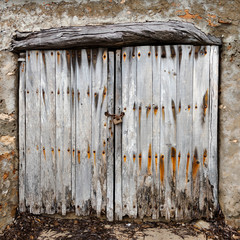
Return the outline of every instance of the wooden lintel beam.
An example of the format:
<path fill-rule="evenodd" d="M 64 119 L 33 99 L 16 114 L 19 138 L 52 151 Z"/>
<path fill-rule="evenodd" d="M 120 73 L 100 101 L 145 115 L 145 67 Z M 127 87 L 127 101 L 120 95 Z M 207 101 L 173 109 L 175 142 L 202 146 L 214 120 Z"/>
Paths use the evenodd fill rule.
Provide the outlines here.
<path fill-rule="evenodd" d="M 64 27 L 47 29 L 36 32 L 17 32 L 12 42 L 10 51 L 17 52 L 36 49 L 57 49 L 80 48 L 109 47 L 114 48 L 126 46 L 147 45 L 179 44 L 206 45 L 221 45 L 221 39 L 210 35 L 207 35 L 191 23 L 175 21 L 170 21 L 168 22 L 155 22 L 133 23 L 126 23 L 110 25 L 92 25 L 77 27 Z"/>

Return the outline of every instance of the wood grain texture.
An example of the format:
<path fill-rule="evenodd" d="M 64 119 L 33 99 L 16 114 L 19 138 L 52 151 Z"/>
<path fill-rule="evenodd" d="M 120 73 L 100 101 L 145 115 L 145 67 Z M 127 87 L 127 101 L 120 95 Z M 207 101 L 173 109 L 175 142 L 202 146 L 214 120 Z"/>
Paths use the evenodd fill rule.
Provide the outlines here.
<path fill-rule="evenodd" d="M 134 23 L 128 23 L 112 25 L 91 26 L 69 27 L 53 28 L 30 33 L 22 32 L 24 33 L 17 32 L 12 42 L 10 50 L 13 51 L 21 51 L 31 49 L 63 49 L 77 47 L 118 47 L 134 45 L 173 44 L 213 45 L 221 45 L 221 39 L 210 35 L 207 35 L 190 23 L 175 21 L 170 21 L 168 22 L 156 22 Z"/>
<path fill-rule="evenodd" d="M 110 222 L 114 220 L 114 143 L 114 126 L 113 122 L 111 118 L 107 118 L 107 125 L 108 129 L 107 134 L 107 146 L 107 181 L 106 185 L 107 189 L 107 218 Z M 109 53 L 108 51 L 108 73 L 107 90 L 107 94 L 106 98 L 107 104 L 107 108 L 108 112 L 113 113 L 114 111 L 114 82 L 115 78 L 114 74 L 115 70 L 115 56 L 114 52 L 110 51 Z"/>
<path fill-rule="evenodd" d="M 120 123 L 119 125 L 115 125 L 115 220 L 122 220 L 122 126 Z M 116 53 L 115 72 L 116 70 L 115 83 L 115 114 L 120 114 L 122 111 L 122 77 L 121 64 L 122 54 L 121 50 L 117 50 Z"/>
<path fill-rule="evenodd" d="M 25 169 L 26 165 L 26 92 L 25 94 L 26 88 L 26 65 L 25 61 L 20 62 L 19 71 L 19 209 L 21 212 L 25 212 L 26 208 L 25 203 L 25 191 L 26 181 L 25 183 L 26 173 Z"/>
<path fill-rule="evenodd" d="M 215 46 L 211 46 L 210 61 L 210 91 L 209 95 L 210 99 L 209 120 L 209 156 L 208 169 L 209 183 L 213 189 L 213 195 L 211 200 L 209 195 L 207 200 L 211 201 L 210 208 L 211 218 L 218 209 L 218 170 L 217 172 L 218 166 L 218 150 L 217 152 L 218 144 L 217 140 L 218 118 L 218 93 L 219 71 L 219 47 Z"/>
<path fill-rule="evenodd" d="M 56 144 L 56 110 L 55 106 L 56 90 L 56 65 L 55 52 L 51 51 L 43 51 L 39 53 L 39 58 L 41 66 L 41 87 L 40 91 L 41 101 L 41 180 L 42 202 L 44 210 L 47 214 L 51 214 L 55 213 L 55 182 L 56 164 L 55 160 Z"/>
<path fill-rule="evenodd" d="M 191 213 L 192 209 L 188 209 L 192 201 L 192 193 L 191 191 L 192 187 L 191 166 L 190 162 L 192 157 L 192 128 L 193 106 L 192 102 L 193 92 L 192 93 L 193 85 L 193 68 L 194 50 L 192 46 L 186 45 L 179 45 L 178 48 L 178 53 L 179 59 L 178 63 L 177 80 L 177 100 L 176 104 L 177 124 L 177 141 L 176 162 L 177 160 L 176 168 L 177 173 L 176 208 L 176 219 L 191 219 Z"/>
<path fill-rule="evenodd" d="M 84 49 L 82 50 L 76 51 L 77 58 L 76 75 L 76 92 L 77 96 L 76 107 L 76 153 L 77 157 L 76 166 L 76 215 L 88 215 L 90 212 L 91 184 L 92 178 L 91 148 L 92 146 L 91 140 L 92 132 L 92 114 L 91 112 L 93 103 L 91 98 L 92 94 L 90 90 L 91 88 L 91 79 L 92 57 L 92 51 Z"/>
<path fill-rule="evenodd" d="M 41 135 L 41 104 L 40 100 L 41 72 L 41 68 L 40 60 L 39 51 L 27 51 L 26 56 L 26 175 L 25 184 L 26 207 L 29 208 L 30 213 L 39 214 L 41 213 L 42 204 L 41 181 L 41 141 L 40 143 Z"/>

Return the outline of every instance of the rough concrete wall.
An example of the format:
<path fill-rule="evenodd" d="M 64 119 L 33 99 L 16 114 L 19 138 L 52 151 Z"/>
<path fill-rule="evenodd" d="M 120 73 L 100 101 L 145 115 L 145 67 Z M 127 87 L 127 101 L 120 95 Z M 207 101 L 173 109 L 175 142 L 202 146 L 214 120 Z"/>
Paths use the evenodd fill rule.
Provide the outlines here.
<path fill-rule="evenodd" d="M 9 46 L 10 42 L 15 30 L 22 31 L 34 31 L 46 28 L 65 26 L 77 26 L 91 24 L 131 22 L 181 20 L 191 22 L 203 31 L 219 37 L 223 37 L 223 45 L 221 53 L 220 95 L 219 118 L 219 194 L 220 206 L 229 224 L 240 226 L 240 179 L 239 175 L 240 167 L 238 161 L 240 157 L 240 53 L 239 37 L 240 33 L 239 23 L 240 17 L 240 2 L 227 0 L 210 1 L 206 0 L 160 0 L 89 0 L 67 1 L 47 0 L 43 1 L 6 0 L 1 2 L 0 11 L 0 35 L 2 40 L 0 44 L 0 122 L 0 174 L 1 178 L 0 209 L 0 228 L 9 223 L 14 215 L 14 211 L 17 205 L 16 195 L 17 191 L 16 187 L 18 183 L 17 176 L 17 147 L 16 143 L 17 137 L 16 123 L 17 115 L 17 74 L 16 70 L 17 66 L 16 56 L 6 50 Z"/>

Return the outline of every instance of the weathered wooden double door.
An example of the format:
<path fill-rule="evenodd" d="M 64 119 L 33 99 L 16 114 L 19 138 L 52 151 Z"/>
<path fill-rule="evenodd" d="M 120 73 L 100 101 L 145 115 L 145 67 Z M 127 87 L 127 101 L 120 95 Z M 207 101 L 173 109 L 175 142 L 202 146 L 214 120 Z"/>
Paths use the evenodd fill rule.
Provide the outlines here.
<path fill-rule="evenodd" d="M 120 50 L 112 51 L 105 49 L 46 51 L 27 51 L 25 60 L 20 66 L 19 103 L 19 154 L 20 158 L 19 177 L 20 183 L 19 194 L 21 211 L 29 211 L 35 214 L 44 213 L 52 214 L 58 212 L 64 215 L 68 212 L 75 211 L 77 215 L 106 215 L 109 220 L 120 220 L 125 216 L 136 218 L 150 217 L 156 219 L 164 217 L 168 220 L 172 218 L 179 220 L 200 217 L 212 217 L 218 206 L 217 185 L 217 118 L 218 86 L 218 47 L 214 46 L 155 46 L 127 47 Z M 114 125 L 113 118 L 109 114 L 119 114 L 123 112 L 122 124 Z"/>

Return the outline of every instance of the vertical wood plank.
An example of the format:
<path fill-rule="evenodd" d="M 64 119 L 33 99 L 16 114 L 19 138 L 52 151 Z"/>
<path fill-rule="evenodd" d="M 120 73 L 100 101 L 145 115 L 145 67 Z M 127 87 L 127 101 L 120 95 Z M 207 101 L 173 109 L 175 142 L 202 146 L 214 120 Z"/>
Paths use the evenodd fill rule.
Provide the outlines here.
<path fill-rule="evenodd" d="M 20 62 L 19 71 L 19 208 L 21 212 L 25 212 L 26 209 L 25 204 L 25 184 L 26 173 L 25 169 L 26 165 L 26 113 L 26 96 L 25 92 L 26 88 L 26 66 L 25 61 L 21 61 L 23 62 Z"/>
<path fill-rule="evenodd" d="M 40 138 L 41 134 L 40 123 L 41 119 L 40 98 L 40 87 L 41 81 L 40 60 L 39 51 L 27 51 L 26 56 L 26 121 L 26 184 L 25 188 L 26 192 L 26 205 L 29 209 L 30 213 L 36 214 L 40 214 L 42 205 L 41 186 L 41 147 Z"/>
<path fill-rule="evenodd" d="M 113 213 L 114 209 L 113 197 L 114 195 L 114 147 L 113 143 L 114 135 L 114 126 L 111 118 L 108 118 L 107 122 L 108 130 L 109 130 L 107 134 L 107 218 L 109 221 L 113 221 L 114 217 Z M 115 59 L 114 52 L 110 51 L 112 52 L 108 52 L 108 72 L 107 93 L 107 105 L 108 112 L 113 113 L 114 111 L 114 79 L 115 79 L 114 75 Z"/>
<path fill-rule="evenodd" d="M 71 126 L 71 147 L 72 161 L 71 178 L 72 184 L 71 182 L 72 188 L 72 208 L 75 207 L 76 191 L 76 101 L 77 93 L 76 89 L 77 89 L 76 85 L 77 79 L 76 69 L 77 61 L 77 51 L 72 51 L 71 56 L 72 60 L 71 69 L 71 86 L 70 90 L 71 98 L 71 121 L 72 119 Z"/>
<path fill-rule="evenodd" d="M 210 217 L 214 217 L 213 216 L 218 207 L 218 170 L 217 157 L 218 159 L 217 150 L 217 143 L 218 109 L 218 90 L 219 68 L 219 47 L 215 46 L 211 46 L 210 61 L 210 94 L 209 92 L 210 99 L 210 106 L 209 113 L 210 111 L 209 120 L 209 151 L 208 174 L 210 187 L 208 195 L 208 201 L 211 202 L 210 207 Z M 211 188 L 213 192 L 212 195 L 213 195 L 211 200 Z"/>
<path fill-rule="evenodd" d="M 204 201 L 207 193 L 206 184 L 206 180 L 204 176 L 206 169 L 207 160 L 209 139 L 208 136 L 209 94 L 209 66 L 210 46 L 198 47 L 194 47 L 195 51 L 194 64 L 193 87 L 193 103 L 194 107 L 193 114 L 193 155 L 192 166 L 193 188 L 193 201 L 194 217 L 199 217 L 206 214 L 207 207 Z"/>
<path fill-rule="evenodd" d="M 77 153 L 76 170 L 76 215 L 88 215 L 90 212 L 90 205 L 91 183 L 91 159 L 90 161 L 91 153 L 91 137 L 92 133 L 91 124 L 91 102 L 91 69 L 91 50 L 82 49 L 77 52 L 77 90 L 76 88 L 77 96 L 76 126 L 76 149 Z"/>
<path fill-rule="evenodd" d="M 122 49 L 122 103 L 123 111 L 125 114 L 123 118 L 122 129 L 122 192 L 122 196 L 123 216 L 133 217 L 137 218 L 137 163 L 136 159 L 137 151 L 137 130 L 136 91 L 136 52 L 135 48 L 128 47 Z"/>
<path fill-rule="evenodd" d="M 160 155 L 160 133 L 161 107 L 160 105 L 161 101 L 161 91 L 160 86 L 161 88 L 160 77 L 161 74 L 160 69 L 160 47 L 152 47 L 152 51 L 151 49 L 152 54 L 153 70 L 152 75 L 153 73 L 152 98 L 152 118 L 153 124 L 152 131 L 152 139 L 153 137 L 152 144 L 152 158 L 153 156 L 152 163 L 153 185 L 153 196 L 152 203 L 153 209 L 152 218 L 155 219 L 159 219 L 160 205 L 160 173 L 159 169 L 160 163 L 159 165 Z"/>
<path fill-rule="evenodd" d="M 41 87 L 40 91 L 41 101 L 41 181 L 42 201 L 44 210 L 47 214 L 51 214 L 55 213 L 55 150 L 55 138 L 56 134 L 55 129 L 56 124 L 55 99 L 56 70 L 55 65 L 55 51 L 40 51 L 39 54 L 39 59 L 41 66 Z"/>
<path fill-rule="evenodd" d="M 115 125 L 115 220 L 122 220 L 122 126 L 120 123 L 119 125 Z M 122 80 L 121 59 L 121 50 L 116 50 L 115 57 L 116 60 L 115 65 L 115 70 L 116 74 L 115 79 L 115 114 L 120 114 L 122 111 Z"/>
<path fill-rule="evenodd" d="M 193 110 L 192 97 L 193 81 L 192 83 L 193 75 L 193 66 L 194 50 L 192 46 L 187 45 L 178 46 L 178 50 L 179 59 L 178 63 L 177 90 L 177 100 L 176 104 L 177 120 L 177 165 L 177 171 L 176 212 L 176 216 L 175 216 L 177 220 L 184 219 L 191 219 L 191 210 L 192 194 L 191 190 L 192 186 L 191 170 L 192 148 L 192 116 Z"/>
<path fill-rule="evenodd" d="M 176 46 L 162 46 L 161 49 L 161 109 L 162 113 L 161 128 L 161 145 L 160 143 L 162 157 L 161 155 L 161 159 L 164 164 L 164 170 L 161 171 L 164 172 L 164 184 L 162 180 L 162 183 L 165 187 L 165 201 L 164 205 L 159 209 L 164 208 L 163 214 L 168 221 L 172 217 L 174 217 L 175 209 L 175 198 L 176 176 L 176 90 L 177 54 L 177 50 Z"/>
<path fill-rule="evenodd" d="M 58 208 L 58 212 L 62 212 L 64 216 L 69 208 L 70 210 L 71 192 L 71 151 L 70 153 L 71 145 L 71 123 L 70 112 L 71 108 L 70 97 L 70 85 L 71 75 L 70 77 L 71 69 L 70 67 L 71 63 L 71 59 L 69 51 L 57 51 L 56 56 L 56 120 L 56 145 L 57 149 L 56 158 L 56 165 L 57 169 L 56 178 L 56 195 Z"/>
<path fill-rule="evenodd" d="M 151 49 L 148 45 L 143 47 L 137 47 L 137 95 L 139 116 L 138 127 L 139 131 L 138 140 L 138 159 L 139 163 L 138 172 L 138 191 L 137 195 L 138 201 L 138 214 L 141 219 L 145 216 L 151 216 L 152 208 L 151 197 L 152 199 L 152 133 L 152 66 Z"/>
<path fill-rule="evenodd" d="M 94 169 L 93 174 L 93 180 L 92 182 L 93 186 L 92 205 L 95 209 L 99 217 L 102 211 L 106 211 L 106 177 L 107 165 L 106 152 L 107 148 L 106 144 L 107 138 L 107 131 L 110 131 L 107 128 L 107 118 L 104 113 L 107 112 L 107 101 L 106 97 L 107 93 L 107 49 L 93 49 L 92 70 L 92 124 L 93 164 Z M 114 134 L 110 129 L 112 135 Z"/>

